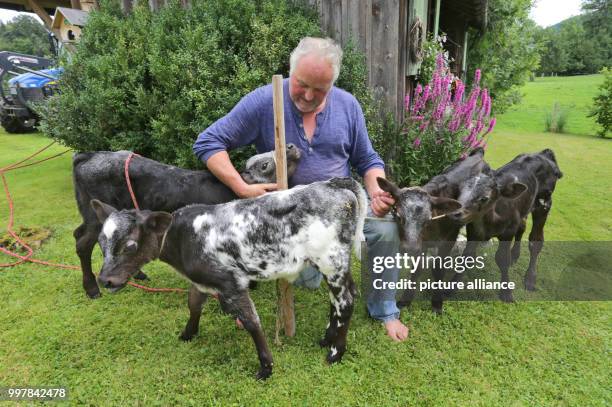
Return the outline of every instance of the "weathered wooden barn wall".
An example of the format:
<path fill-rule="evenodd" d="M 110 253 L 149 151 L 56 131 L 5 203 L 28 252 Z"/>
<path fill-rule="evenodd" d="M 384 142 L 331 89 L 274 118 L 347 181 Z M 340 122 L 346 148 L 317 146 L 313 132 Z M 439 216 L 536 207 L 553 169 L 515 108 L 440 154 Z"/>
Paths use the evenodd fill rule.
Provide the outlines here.
<path fill-rule="evenodd" d="M 344 46 L 352 39 L 357 48 L 365 54 L 369 75 L 369 85 L 378 99 L 382 101 L 387 110 L 393 113 L 398 118 L 401 114 L 406 84 L 406 20 L 409 0 L 305 0 L 319 12 L 321 28 L 332 38 Z"/>

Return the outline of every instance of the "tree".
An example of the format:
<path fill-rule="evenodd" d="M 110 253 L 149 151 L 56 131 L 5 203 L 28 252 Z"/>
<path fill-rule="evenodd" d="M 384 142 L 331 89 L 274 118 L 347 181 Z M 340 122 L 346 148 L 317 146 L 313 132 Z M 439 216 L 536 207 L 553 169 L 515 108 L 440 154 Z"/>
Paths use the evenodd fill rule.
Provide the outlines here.
<path fill-rule="evenodd" d="M 588 117 L 595 117 L 596 122 L 602 127 L 598 132 L 598 135 L 602 137 L 608 137 L 612 132 L 612 70 L 605 68 L 601 72 L 604 76 L 604 83 L 599 88 L 599 94 L 594 99 L 593 107 Z"/>
<path fill-rule="evenodd" d="M 612 66 L 612 34 L 610 30 L 612 26 L 612 16 L 610 13 L 610 0 L 584 0 L 582 4 L 582 8 L 585 13 L 584 15 L 583 22 L 586 35 L 591 41 L 597 52 L 594 54 L 596 58 L 591 69 L 592 73 L 596 72 L 603 68 Z"/>
<path fill-rule="evenodd" d="M 483 75 L 483 85 L 490 89 L 491 94 L 495 101 L 495 108 L 498 113 L 520 100 L 519 86 L 527 80 L 531 72 L 535 71 L 539 65 L 540 44 L 536 40 L 537 26 L 528 16 L 531 5 L 531 0 L 489 0 L 488 5 L 489 24 L 485 33 L 471 32 L 470 38 L 476 38 L 469 44 L 468 55 L 468 78 L 473 78 L 476 69 L 482 69 Z"/>
<path fill-rule="evenodd" d="M 27 15 L 19 15 L 7 23 L 0 23 L 0 50 L 5 51 L 10 51 L 39 56 L 44 57 L 50 57 L 52 54 L 48 37 L 48 32 L 45 28 L 39 21 L 32 17 Z"/>

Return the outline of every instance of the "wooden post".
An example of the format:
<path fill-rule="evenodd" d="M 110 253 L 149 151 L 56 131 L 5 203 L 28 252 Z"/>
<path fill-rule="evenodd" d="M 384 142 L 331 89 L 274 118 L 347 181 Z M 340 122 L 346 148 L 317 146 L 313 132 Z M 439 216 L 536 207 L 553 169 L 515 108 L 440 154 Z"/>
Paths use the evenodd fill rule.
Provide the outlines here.
<path fill-rule="evenodd" d="M 288 189 L 286 157 L 285 129 L 284 124 L 284 114 L 283 81 L 282 75 L 273 75 L 272 81 L 273 89 L 273 98 L 275 142 L 276 178 L 279 191 Z M 291 337 L 295 336 L 295 323 L 293 288 L 287 280 L 282 279 L 277 282 L 278 302 L 275 342 L 280 345 L 280 330 L 283 329 L 286 336 Z"/>

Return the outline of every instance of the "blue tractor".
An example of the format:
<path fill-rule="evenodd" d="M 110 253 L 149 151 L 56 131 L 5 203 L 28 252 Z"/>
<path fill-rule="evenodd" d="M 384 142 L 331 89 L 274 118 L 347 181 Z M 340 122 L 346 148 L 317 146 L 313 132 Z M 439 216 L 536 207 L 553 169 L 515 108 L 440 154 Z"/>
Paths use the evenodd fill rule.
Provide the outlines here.
<path fill-rule="evenodd" d="M 5 51 L 1 51 L 0 56 L 0 108 L 0 124 L 9 133 L 22 133 L 34 131 L 39 119 L 34 109 L 36 104 L 43 101 L 58 91 L 57 81 L 62 72 L 62 68 L 52 68 L 55 62 L 51 59 Z"/>

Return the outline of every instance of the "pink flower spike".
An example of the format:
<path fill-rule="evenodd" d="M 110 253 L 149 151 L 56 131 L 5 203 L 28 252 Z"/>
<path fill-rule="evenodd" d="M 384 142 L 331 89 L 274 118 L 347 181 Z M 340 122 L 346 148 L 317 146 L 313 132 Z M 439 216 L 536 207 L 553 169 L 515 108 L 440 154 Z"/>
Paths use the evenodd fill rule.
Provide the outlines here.
<path fill-rule="evenodd" d="M 487 131 L 486 130 L 485 135 L 490 133 L 494 128 L 496 123 L 496 118 L 493 118 L 490 122 Z"/>
<path fill-rule="evenodd" d="M 477 85 L 480 83 L 481 77 L 481 71 L 480 69 L 476 69 L 475 74 L 474 80 L 474 84 Z"/>
<path fill-rule="evenodd" d="M 414 148 L 418 148 L 419 147 L 421 143 L 421 140 L 418 136 L 413 142 L 413 146 Z"/>
<path fill-rule="evenodd" d="M 410 95 L 408 92 L 405 96 L 405 101 L 404 99 L 405 106 L 405 110 L 408 111 L 410 106 Z"/>

